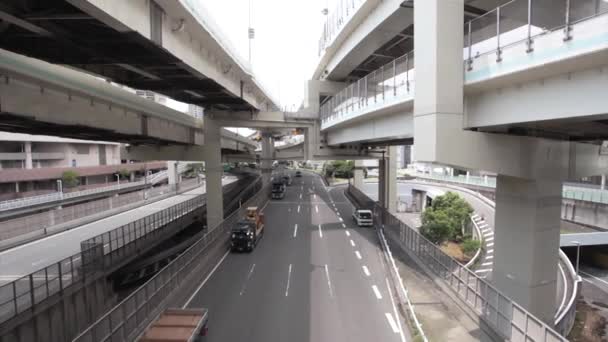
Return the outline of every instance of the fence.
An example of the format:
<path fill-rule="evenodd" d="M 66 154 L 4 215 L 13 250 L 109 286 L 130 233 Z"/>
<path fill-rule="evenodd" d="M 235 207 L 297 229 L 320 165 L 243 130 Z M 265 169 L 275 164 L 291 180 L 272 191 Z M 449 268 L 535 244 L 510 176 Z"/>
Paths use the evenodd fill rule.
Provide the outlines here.
<path fill-rule="evenodd" d="M 373 211 L 376 222 L 381 222 L 385 236 L 408 253 L 416 258 L 441 280 L 446 285 L 471 309 L 501 337 L 511 341 L 542 342 L 563 341 L 568 341 L 546 324 L 532 315 L 523 308 L 511 300 L 487 282 L 446 254 L 434 244 L 428 240 L 377 204 L 370 205 L 371 199 L 350 184 L 348 190 L 350 196 L 362 205 L 366 205 Z"/>
<path fill-rule="evenodd" d="M 558 15 L 547 15 L 546 0 L 514 0 L 465 23 L 463 55 L 467 70 L 473 70 L 476 58 L 496 52 L 496 61 L 501 62 L 503 50 L 516 46 L 527 45 L 527 52 L 533 51 L 535 38 L 548 32 L 552 32 L 560 29 L 564 29 L 564 40 L 571 39 L 572 25 L 608 12 L 608 2 L 593 0 L 556 0 L 551 3 L 551 12 Z M 348 116 L 353 115 L 360 110 L 413 97 L 415 85 L 414 52 L 412 51 L 386 64 L 347 86 L 324 103 L 320 109 L 320 117 L 323 129 Z"/>
<path fill-rule="evenodd" d="M 201 205 L 202 195 L 147 216 L 111 231 L 108 236 L 98 237 L 87 241 L 80 252 L 33 273 L 17 279 L 0 287 L 0 324 L 36 306 L 46 299 L 67 289 L 74 284 L 96 276 L 95 272 L 105 265 L 109 265 L 105 258 L 100 258 L 106 254 L 130 243 L 134 247 L 136 239 L 148 233 L 181 217 L 185 214 L 192 211 Z M 114 258 L 118 252 L 108 258 Z"/>
<path fill-rule="evenodd" d="M 319 40 L 318 53 L 320 56 L 324 50 L 333 40 L 336 37 L 343 27 L 354 14 L 357 10 L 366 0 L 338 0 L 334 11 L 330 13 L 329 9 L 324 9 L 326 18 L 321 36 Z"/>
<path fill-rule="evenodd" d="M 231 228 L 245 213 L 246 206 L 262 206 L 268 199 L 270 187 L 266 185 L 259 190 L 256 195 L 247 201 L 243 206 L 228 217 L 221 223 L 200 239 L 148 281 L 77 337 L 74 342 L 134 341 L 143 331 L 161 312 L 172 304 L 171 297 L 177 293 L 185 284 L 193 282 L 193 277 L 199 277 L 194 282 L 199 281 L 211 272 L 214 265 L 228 249 L 229 232 Z"/>

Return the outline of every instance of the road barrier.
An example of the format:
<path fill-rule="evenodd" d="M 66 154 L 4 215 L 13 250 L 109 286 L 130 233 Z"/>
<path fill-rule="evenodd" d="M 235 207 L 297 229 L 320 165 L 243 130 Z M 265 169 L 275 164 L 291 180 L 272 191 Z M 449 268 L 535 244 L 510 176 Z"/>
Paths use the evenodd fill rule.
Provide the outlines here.
<path fill-rule="evenodd" d="M 386 237 L 402 249 L 436 276 L 446 286 L 499 336 L 510 341 L 541 342 L 568 341 L 552 328 L 506 296 L 489 283 L 445 253 L 434 244 L 376 203 L 354 186 L 349 185 L 347 193 L 361 205 L 367 204 L 369 209 L 373 211 L 375 221 L 381 223 Z"/>

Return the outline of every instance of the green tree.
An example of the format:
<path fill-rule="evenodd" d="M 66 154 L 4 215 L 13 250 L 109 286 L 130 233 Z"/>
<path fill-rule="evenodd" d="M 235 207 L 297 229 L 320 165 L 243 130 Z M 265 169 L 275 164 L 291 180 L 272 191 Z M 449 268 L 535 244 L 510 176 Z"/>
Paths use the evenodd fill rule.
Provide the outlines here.
<path fill-rule="evenodd" d="M 463 253 L 468 256 L 471 257 L 474 255 L 481 246 L 481 242 L 478 240 L 474 240 L 469 237 L 464 240 L 462 246 Z"/>
<path fill-rule="evenodd" d="M 422 215 L 422 226 L 420 231 L 423 236 L 435 243 L 440 243 L 448 239 L 455 240 L 462 238 L 462 228 L 466 223 L 473 210 L 467 202 L 455 193 L 449 192 L 444 195 L 436 197 L 433 201 L 431 206 L 426 208 Z"/>
<path fill-rule="evenodd" d="M 122 169 L 118 171 L 118 174 L 121 179 L 129 179 L 130 177 L 130 172 L 126 169 Z"/>
<path fill-rule="evenodd" d="M 80 182 L 80 178 L 79 174 L 75 171 L 69 170 L 62 172 L 62 183 L 64 187 L 68 188 L 72 188 L 78 186 Z"/>

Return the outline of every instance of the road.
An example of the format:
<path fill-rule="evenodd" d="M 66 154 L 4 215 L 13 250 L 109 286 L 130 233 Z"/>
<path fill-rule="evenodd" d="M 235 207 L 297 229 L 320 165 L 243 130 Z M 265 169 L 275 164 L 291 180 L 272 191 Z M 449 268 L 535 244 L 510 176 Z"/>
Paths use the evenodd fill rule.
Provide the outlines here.
<path fill-rule="evenodd" d="M 265 235 L 252 253 L 229 253 L 213 274 L 192 297 L 188 307 L 204 307 L 210 309 L 209 341 L 295 341 L 402 341 L 409 340 L 409 333 L 397 313 L 387 282 L 384 260 L 374 229 L 354 227 L 351 217 L 353 207 L 344 196 L 342 188 L 325 188 L 319 177 L 304 173 L 303 177 L 295 178 L 284 199 L 270 201 L 264 210 L 266 224 Z"/>
<path fill-rule="evenodd" d="M 204 185 L 190 191 L 186 192 L 103 219 L 94 222 L 19 246 L 0 253 L 0 285 L 4 284 L 41 269 L 79 252 L 81 248 L 80 242 L 134 221 L 187 200 L 201 194 L 205 193 L 206 189 Z M 235 177 L 226 177 L 223 181 L 224 185 L 237 181 Z"/>

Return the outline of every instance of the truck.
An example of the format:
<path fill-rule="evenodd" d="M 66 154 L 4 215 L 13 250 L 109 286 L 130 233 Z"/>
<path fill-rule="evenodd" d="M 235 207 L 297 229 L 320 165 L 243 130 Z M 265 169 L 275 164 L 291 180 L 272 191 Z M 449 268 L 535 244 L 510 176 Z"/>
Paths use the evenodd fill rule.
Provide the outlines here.
<path fill-rule="evenodd" d="M 233 252 L 238 251 L 244 251 L 251 252 L 255 247 L 263 235 L 264 231 L 264 215 L 258 211 L 258 207 L 248 207 L 246 210 L 246 217 L 242 220 L 238 221 L 231 231 L 231 249 Z"/>
<path fill-rule="evenodd" d="M 208 330 L 207 326 L 208 320 L 208 310 L 201 308 L 180 309 L 178 308 L 168 308 L 162 313 L 158 319 L 147 328 L 143 335 L 138 341 L 141 342 L 201 342 L 205 341 Z"/>
<path fill-rule="evenodd" d="M 283 199 L 285 196 L 285 185 L 282 180 L 283 179 L 279 179 L 275 181 L 273 181 L 272 188 L 272 199 Z"/>

